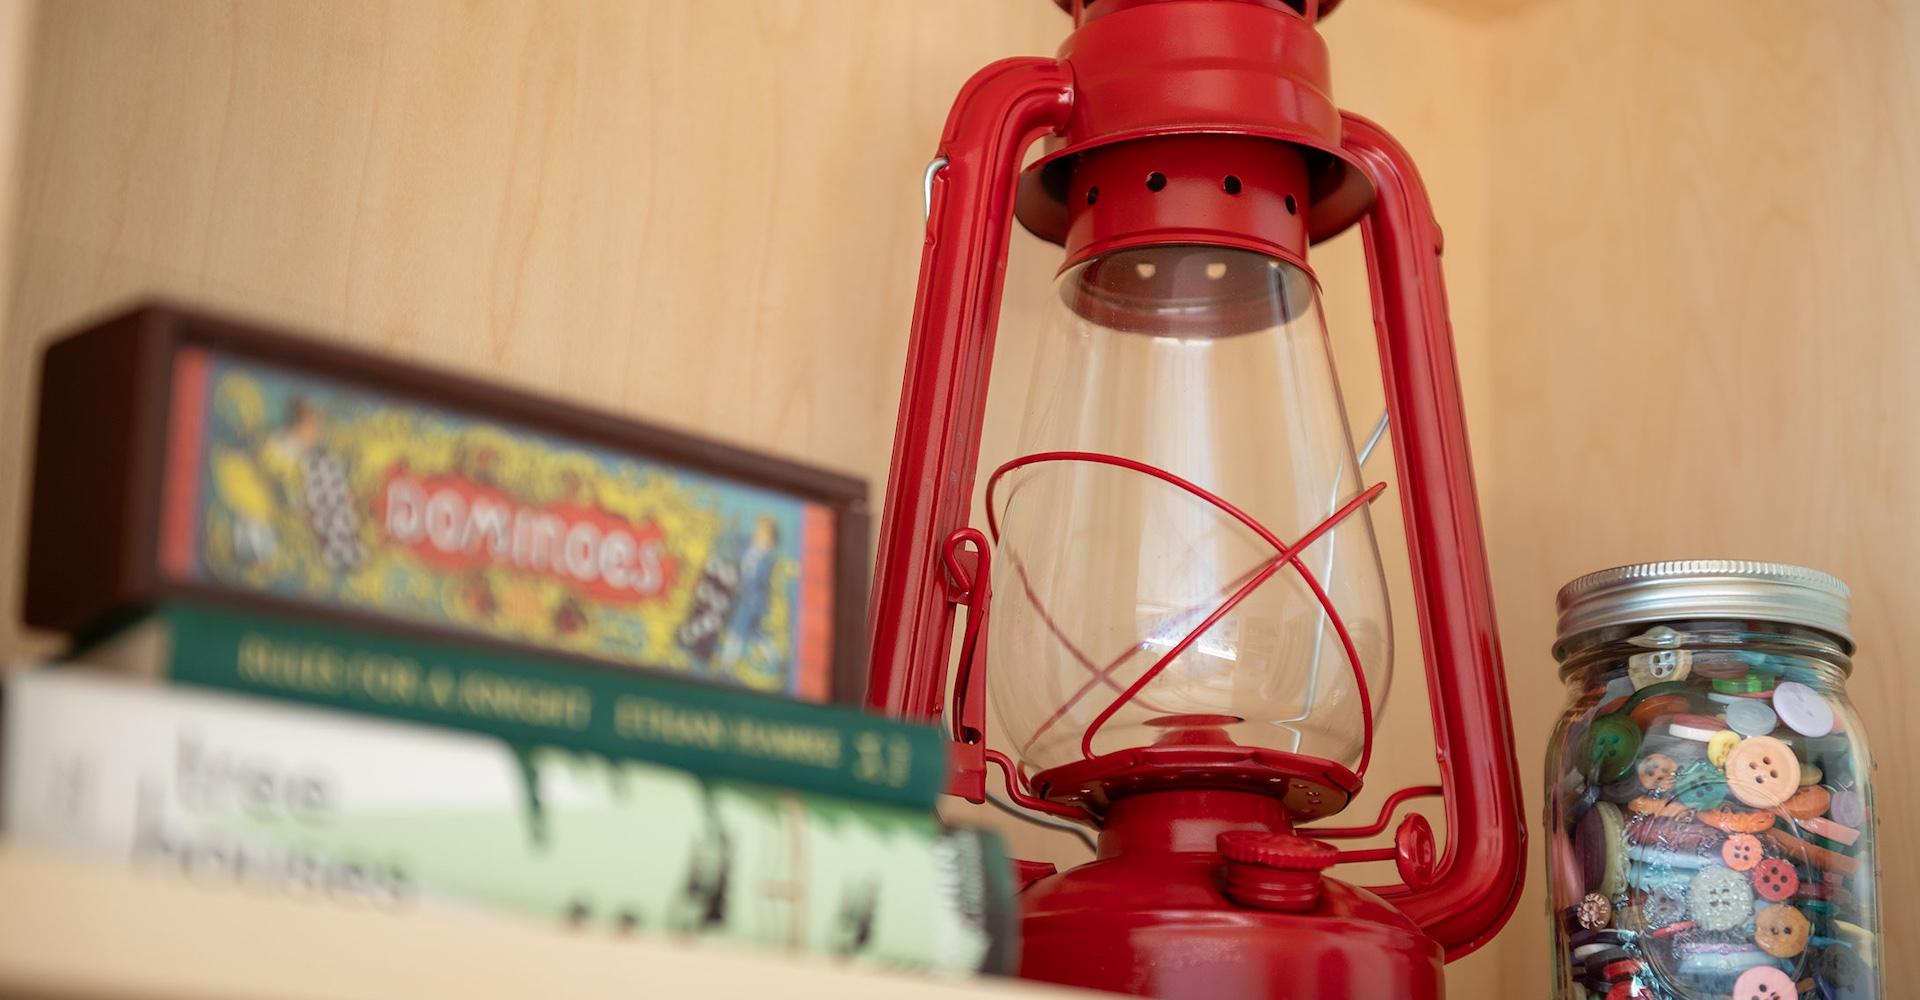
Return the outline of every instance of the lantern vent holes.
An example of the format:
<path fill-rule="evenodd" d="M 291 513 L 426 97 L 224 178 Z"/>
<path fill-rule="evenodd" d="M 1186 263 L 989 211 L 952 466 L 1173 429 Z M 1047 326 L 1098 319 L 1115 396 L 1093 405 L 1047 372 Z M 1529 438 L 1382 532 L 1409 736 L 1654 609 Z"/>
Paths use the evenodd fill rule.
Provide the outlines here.
<path fill-rule="evenodd" d="M 1146 179 L 1146 187 L 1153 192 L 1158 192 L 1164 189 L 1167 183 L 1167 178 L 1162 172 L 1154 171 L 1149 174 Z"/>
<path fill-rule="evenodd" d="M 1085 198 L 1086 204 L 1090 206 L 1094 205 L 1098 202 L 1099 196 L 1099 190 L 1098 186 L 1091 186 L 1087 191 Z"/>
<path fill-rule="evenodd" d="M 1289 215 L 1297 215 L 1297 203 L 1294 195 L 1288 194 L 1285 198 L 1285 206 Z"/>
<path fill-rule="evenodd" d="M 1239 177 L 1232 175 L 1227 175 L 1222 182 L 1222 188 L 1227 195 L 1232 196 L 1236 196 L 1240 194 L 1242 189 L 1242 183 Z"/>

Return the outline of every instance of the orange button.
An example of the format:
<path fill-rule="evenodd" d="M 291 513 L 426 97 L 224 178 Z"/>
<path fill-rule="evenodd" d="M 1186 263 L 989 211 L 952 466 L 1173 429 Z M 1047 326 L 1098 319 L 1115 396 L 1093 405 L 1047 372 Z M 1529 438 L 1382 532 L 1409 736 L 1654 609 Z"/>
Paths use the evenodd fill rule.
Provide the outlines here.
<path fill-rule="evenodd" d="M 1772 815 L 1767 813 L 1747 812 L 1728 809 L 1715 809 L 1699 812 L 1696 817 L 1700 821 L 1723 831 L 1731 833 L 1758 833 L 1772 828 L 1775 821 Z"/>
<path fill-rule="evenodd" d="M 1671 792 L 1675 787 L 1678 765 L 1674 759 L 1664 754 L 1654 753 L 1646 756 L 1639 763 L 1636 769 L 1639 783 L 1646 791 L 1660 793 Z"/>
<path fill-rule="evenodd" d="M 1729 867 L 1736 871 L 1746 871 L 1757 865 L 1763 856 L 1763 848 L 1758 838 L 1749 833 L 1737 833 L 1728 837 L 1721 846 L 1721 856 Z"/>
<path fill-rule="evenodd" d="M 1831 793 L 1820 785 L 1803 786 L 1783 804 L 1783 811 L 1795 819 L 1802 821 L 1824 815 L 1828 810 L 1831 800 Z"/>
<path fill-rule="evenodd" d="M 1800 955 L 1806 948 L 1810 931 L 1809 921 L 1801 911 L 1791 906 L 1776 904 L 1765 907 L 1756 915 L 1754 940 L 1764 952 L 1776 958 L 1786 959 Z"/>

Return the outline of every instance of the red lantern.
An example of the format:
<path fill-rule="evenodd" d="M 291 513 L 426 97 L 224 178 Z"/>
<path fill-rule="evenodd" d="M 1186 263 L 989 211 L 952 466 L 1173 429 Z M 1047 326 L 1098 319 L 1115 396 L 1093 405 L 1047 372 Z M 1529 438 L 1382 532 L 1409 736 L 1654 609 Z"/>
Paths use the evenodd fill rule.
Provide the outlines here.
<path fill-rule="evenodd" d="M 1077 24 L 1055 59 L 1008 59 L 981 70 L 959 94 L 928 176 L 928 228 L 876 569 L 869 704 L 898 716 L 951 719 L 954 793 L 981 802 L 992 764 L 1019 805 L 1098 827 L 1097 860 L 1035 879 L 1024 891 L 1023 976 L 1153 996 L 1438 998 L 1442 963 L 1480 946 L 1508 919 L 1521 885 L 1525 827 L 1440 266 L 1441 236 L 1413 163 L 1385 131 L 1331 103 L 1326 48 L 1314 24 L 1337 0 L 1062 0 Z M 1384 487 L 1363 485 L 1331 362 L 1307 247 L 1358 223 L 1363 228 L 1443 785 L 1397 791 L 1371 825 L 1325 826 L 1360 790 L 1389 676 L 1391 625 L 1367 505 Z M 1014 220 L 1066 248 L 1018 456 L 987 477 L 985 532 L 968 524 L 1010 228 Z M 1327 842 L 1382 833 L 1400 803 L 1425 794 L 1444 797 L 1449 838 L 1440 853 L 1424 817 L 1408 815 L 1389 847 L 1342 851 Z M 1402 883 L 1365 890 L 1324 874 L 1333 864 L 1395 860 Z M 948 668 L 956 614 L 964 618 L 949 711 Z M 1028 145 L 1045 135 L 1048 152 L 1023 170 Z M 987 733 L 988 698 L 1007 732 Z"/>

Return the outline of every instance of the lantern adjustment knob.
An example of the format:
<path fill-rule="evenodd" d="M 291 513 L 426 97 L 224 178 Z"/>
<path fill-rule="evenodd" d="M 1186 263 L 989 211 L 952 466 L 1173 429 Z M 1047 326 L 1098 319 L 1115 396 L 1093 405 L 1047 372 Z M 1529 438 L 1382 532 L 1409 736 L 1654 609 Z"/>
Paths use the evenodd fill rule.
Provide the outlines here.
<path fill-rule="evenodd" d="M 1216 844 L 1225 861 L 1223 890 L 1229 898 L 1245 907 L 1298 913 L 1314 908 L 1322 892 L 1322 871 L 1336 863 L 1339 852 L 1332 845 L 1288 834 L 1263 833 L 1255 831 L 1232 831 L 1219 835 Z"/>

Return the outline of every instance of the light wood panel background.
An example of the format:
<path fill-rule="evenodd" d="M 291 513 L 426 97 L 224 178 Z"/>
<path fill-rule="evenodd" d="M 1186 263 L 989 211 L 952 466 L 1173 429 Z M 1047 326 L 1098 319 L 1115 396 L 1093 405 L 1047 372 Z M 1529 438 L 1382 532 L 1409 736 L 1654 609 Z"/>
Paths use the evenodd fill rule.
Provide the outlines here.
<path fill-rule="evenodd" d="M 0 295 L 0 654 L 43 648 L 17 628 L 17 563 L 33 356 L 46 334 L 142 293 L 159 292 L 846 469 L 882 486 L 919 245 L 919 175 L 958 84 L 993 57 L 1051 51 L 1066 24 L 1045 0 L 780 0 L 521 3 L 19 0 L 0 11 L 32 24 L 25 123 L 0 135 L 21 153 L 13 199 L 0 200 L 0 255 L 14 247 Z M 1834 569 L 1855 582 L 1864 649 L 1857 687 L 1880 755 L 1882 816 L 1893 833 L 1915 816 L 1906 715 L 1917 707 L 1898 657 L 1920 641 L 1899 610 L 1911 598 L 1919 412 L 1906 389 L 1920 363 L 1902 328 L 1920 302 L 1920 200 L 1916 14 L 1891 0 L 1862 1 L 1820 22 L 1784 2 L 1603 5 L 1570 0 L 1351 0 L 1328 23 L 1340 100 L 1397 132 L 1421 162 L 1448 233 L 1447 266 L 1533 817 L 1540 751 L 1561 696 L 1547 656 L 1553 589 L 1576 573 L 1627 560 L 1698 553 L 1797 559 Z M 1393 492 L 1375 511 L 1399 614 L 1399 670 L 1368 798 L 1432 777 L 1431 746 Z M 1058 252 L 1016 235 L 983 463 L 1008 457 L 1027 383 L 1033 328 Z M 1315 254 L 1357 431 L 1378 411 L 1379 390 L 1357 242 L 1345 237 Z M 1495 945 L 1453 968 L 1455 996 L 1537 996 L 1548 979 L 1538 891 Z M 1914 862 L 1888 855 L 1895 952 L 1920 942 L 1898 919 L 1920 884 Z M 1021 840 L 1026 853 L 1072 861 L 1072 841 Z M 1392 478 L 1384 451 L 1370 471 Z"/>

